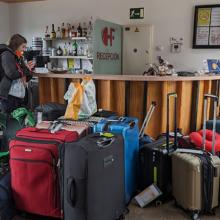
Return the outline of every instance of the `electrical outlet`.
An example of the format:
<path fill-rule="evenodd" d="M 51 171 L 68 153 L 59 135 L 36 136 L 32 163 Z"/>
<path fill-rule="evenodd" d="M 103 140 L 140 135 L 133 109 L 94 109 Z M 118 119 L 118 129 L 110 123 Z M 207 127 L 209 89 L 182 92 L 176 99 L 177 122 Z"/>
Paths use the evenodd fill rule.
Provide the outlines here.
<path fill-rule="evenodd" d="M 183 42 L 183 38 L 178 38 L 180 39 L 172 37 L 170 39 L 170 43 L 171 53 L 180 53 L 182 49 Z"/>

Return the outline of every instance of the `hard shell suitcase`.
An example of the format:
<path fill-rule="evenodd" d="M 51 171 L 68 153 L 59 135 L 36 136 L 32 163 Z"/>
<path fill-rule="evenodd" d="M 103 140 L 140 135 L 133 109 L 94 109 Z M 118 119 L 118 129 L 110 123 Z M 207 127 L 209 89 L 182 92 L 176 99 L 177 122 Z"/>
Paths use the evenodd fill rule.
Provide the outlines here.
<path fill-rule="evenodd" d="M 176 149 L 177 143 L 177 124 L 176 126 L 177 119 L 176 115 L 177 115 L 177 93 L 169 93 L 167 96 L 167 129 L 166 136 L 162 136 L 157 140 L 156 140 L 151 143 L 144 145 L 140 150 L 140 165 L 141 169 L 140 184 L 141 190 L 143 190 L 152 184 L 155 183 L 160 190 L 164 193 L 157 199 L 158 202 L 162 202 L 168 199 L 171 195 L 172 186 L 171 181 L 171 159 L 170 154 Z M 174 117 L 174 131 L 175 129 L 174 136 L 174 143 L 170 144 L 169 129 L 169 105 L 170 97 L 174 97 L 175 102 Z"/>
<path fill-rule="evenodd" d="M 114 137 L 108 138 L 103 137 L 98 134 L 90 134 L 77 142 L 66 144 L 65 149 L 64 172 L 64 220 L 71 220 L 75 219 L 80 220 L 111 220 L 118 219 L 123 213 L 125 209 L 124 186 L 124 153 L 123 138 L 119 135 L 114 135 Z"/>
<path fill-rule="evenodd" d="M 173 195 L 176 201 L 176 204 L 180 206 L 184 209 L 190 211 L 193 219 L 197 219 L 200 213 L 205 214 L 213 211 L 218 205 L 219 188 L 220 164 L 220 159 L 216 156 L 210 154 L 205 151 L 205 133 L 204 131 L 203 144 L 203 150 L 191 150 L 191 153 L 186 153 L 180 149 L 172 155 L 172 169 L 173 191 Z M 215 133 L 216 107 L 217 108 L 218 97 L 210 95 L 205 95 L 204 106 L 204 116 L 206 115 L 206 111 L 207 101 L 208 98 L 214 98 L 214 111 L 213 130 L 213 134 Z M 215 139 L 214 135 L 213 135 L 212 150 L 213 154 L 215 151 L 214 146 Z M 205 122 L 203 129 L 205 132 Z M 206 118 L 204 117 L 204 123 Z"/>
<path fill-rule="evenodd" d="M 67 142 L 72 142 L 78 139 L 78 132 L 63 131 L 59 131 L 53 134 L 46 130 L 34 128 L 24 128 L 17 132 L 16 137 L 10 143 L 10 160 L 12 193 L 15 201 L 16 208 L 22 211 L 45 216 L 57 217 L 61 217 L 61 212 L 63 207 L 61 203 L 63 184 L 63 168 L 64 144 Z"/>
<path fill-rule="evenodd" d="M 125 155 L 124 160 L 125 158 L 125 197 L 126 203 L 129 203 L 132 198 L 134 195 L 137 189 L 138 181 L 138 164 L 139 142 L 139 137 L 138 119 L 133 117 L 111 117 L 103 120 L 94 126 L 94 132 L 99 132 L 108 131 L 117 134 L 122 134 L 124 139 L 124 143 L 125 149 L 124 151 Z"/>

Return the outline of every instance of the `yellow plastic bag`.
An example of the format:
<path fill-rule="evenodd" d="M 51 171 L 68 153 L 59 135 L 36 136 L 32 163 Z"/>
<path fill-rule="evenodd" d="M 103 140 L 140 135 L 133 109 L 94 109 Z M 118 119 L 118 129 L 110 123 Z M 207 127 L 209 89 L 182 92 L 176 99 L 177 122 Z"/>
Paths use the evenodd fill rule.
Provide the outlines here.
<path fill-rule="evenodd" d="M 95 85 L 93 81 L 90 77 L 85 77 L 87 78 L 84 78 L 81 84 L 79 82 L 75 82 L 70 84 L 68 89 L 64 96 L 64 99 L 68 101 L 68 103 L 65 115 L 65 119 L 69 119 L 76 120 L 90 117 L 92 115 L 97 111 L 96 96 L 96 92 Z"/>

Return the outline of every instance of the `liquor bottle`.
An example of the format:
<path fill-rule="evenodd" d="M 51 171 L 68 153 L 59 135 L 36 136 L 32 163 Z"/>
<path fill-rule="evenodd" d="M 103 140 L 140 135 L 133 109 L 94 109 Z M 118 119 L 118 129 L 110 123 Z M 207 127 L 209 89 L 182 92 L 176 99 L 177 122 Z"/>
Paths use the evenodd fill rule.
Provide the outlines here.
<path fill-rule="evenodd" d="M 73 46 L 73 56 L 77 56 L 78 54 L 78 45 L 76 41 L 74 41 Z"/>
<path fill-rule="evenodd" d="M 58 56 L 62 56 L 63 54 L 63 52 L 60 46 L 59 47 L 57 50 L 57 54 Z"/>
<path fill-rule="evenodd" d="M 77 37 L 82 37 L 82 28 L 80 22 L 79 25 L 77 29 Z"/>
<path fill-rule="evenodd" d="M 65 42 L 63 50 L 63 55 L 66 56 L 68 55 L 68 51 L 66 42 Z"/>
<path fill-rule="evenodd" d="M 52 24 L 52 29 L 50 38 L 51 36 L 52 40 L 54 38 L 56 38 L 56 33 L 54 28 L 54 24 Z"/>
<path fill-rule="evenodd" d="M 87 26 L 85 21 L 83 24 L 83 29 L 82 27 L 83 33 L 83 37 L 87 37 L 87 30 L 88 32 Z"/>
<path fill-rule="evenodd" d="M 76 33 L 75 28 L 76 27 L 72 26 L 71 31 L 71 38 L 72 38 L 76 37 Z"/>
<path fill-rule="evenodd" d="M 46 27 L 45 34 L 45 38 L 50 38 L 50 34 L 48 32 L 49 27 L 47 25 Z"/>
<path fill-rule="evenodd" d="M 59 26 L 56 33 L 56 37 L 58 38 L 61 38 L 61 31 Z"/>
<path fill-rule="evenodd" d="M 68 38 L 69 38 L 70 29 L 70 25 L 71 24 L 67 23 L 65 34 L 65 37 Z"/>
<path fill-rule="evenodd" d="M 63 22 L 62 24 L 61 33 L 61 37 L 64 38 L 65 38 L 66 34 L 65 24 Z"/>
<path fill-rule="evenodd" d="M 69 42 L 68 47 L 68 55 L 71 56 L 73 55 L 72 46 L 71 47 L 71 42 Z"/>
<path fill-rule="evenodd" d="M 81 43 L 79 44 L 78 42 L 77 47 L 77 56 L 81 56 L 82 54 L 82 47 Z"/>
<path fill-rule="evenodd" d="M 87 33 L 87 37 L 90 38 L 92 38 L 93 32 L 93 27 L 92 16 L 91 19 L 89 22 Z"/>

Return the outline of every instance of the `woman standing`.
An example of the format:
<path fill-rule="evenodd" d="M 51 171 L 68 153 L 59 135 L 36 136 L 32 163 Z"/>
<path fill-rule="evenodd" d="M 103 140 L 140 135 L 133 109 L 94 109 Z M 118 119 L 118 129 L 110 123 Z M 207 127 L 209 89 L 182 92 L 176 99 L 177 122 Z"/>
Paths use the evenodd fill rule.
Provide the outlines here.
<path fill-rule="evenodd" d="M 5 112 L 11 112 L 15 109 L 24 105 L 25 96 L 27 95 L 25 87 L 27 82 L 32 78 L 32 74 L 31 70 L 34 68 L 34 64 L 31 61 L 25 64 L 23 58 L 23 53 L 26 49 L 27 41 L 24 37 L 18 34 L 14 34 L 11 38 L 8 45 L 0 44 L 0 111 Z M 18 88 L 23 86 L 23 93 L 16 92 Z"/>

